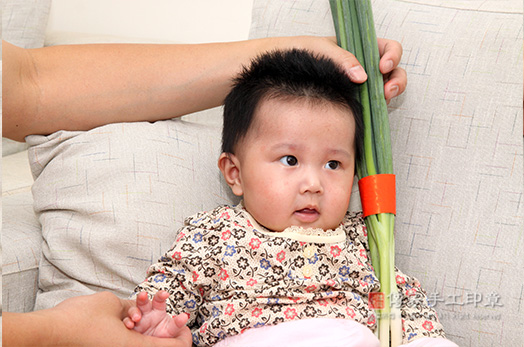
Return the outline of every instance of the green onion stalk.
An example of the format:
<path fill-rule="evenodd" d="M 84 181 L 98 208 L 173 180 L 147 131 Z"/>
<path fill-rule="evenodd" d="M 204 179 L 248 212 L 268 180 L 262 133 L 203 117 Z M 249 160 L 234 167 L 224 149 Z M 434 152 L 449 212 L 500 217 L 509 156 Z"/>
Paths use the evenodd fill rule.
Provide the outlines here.
<path fill-rule="evenodd" d="M 362 106 L 364 126 L 364 154 L 357 164 L 357 175 L 359 179 L 370 175 L 385 174 L 393 174 L 392 156 L 388 113 L 384 94 L 383 77 L 379 69 L 379 54 L 371 4 L 371 0 L 330 0 L 330 4 L 338 43 L 341 47 L 353 53 L 364 68 L 368 76 L 368 80 L 360 86 L 360 102 Z M 400 312 L 399 294 L 396 282 L 395 269 L 394 225 L 395 217 L 394 213 L 379 213 L 365 217 L 372 264 L 376 275 L 380 283 L 380 292 L 383 293 L 384 305 L 376 312 L 378 327 L 376 331 L 382 347 L 397 346 L 402 343 L 402 322 Z"/>

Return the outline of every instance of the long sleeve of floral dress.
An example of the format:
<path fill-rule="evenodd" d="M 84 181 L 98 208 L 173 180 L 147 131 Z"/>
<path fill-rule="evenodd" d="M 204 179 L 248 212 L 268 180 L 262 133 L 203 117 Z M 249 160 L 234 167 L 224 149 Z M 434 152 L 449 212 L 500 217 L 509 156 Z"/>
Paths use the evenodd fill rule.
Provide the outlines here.
<path fill-rule="evenodd" d="M 444 329 L 438 318 L 436 311 L 429 304 L 426 293 L 416 278 L 408 276 L 396 269 L 396 274 L 397 286 L 399 290 L 399 294 L 401 299 L 400 308 L 402 318 L 403 336 L 403 343 L 411 342 L 422 337 L 440 337 L 445 338 Z"/>

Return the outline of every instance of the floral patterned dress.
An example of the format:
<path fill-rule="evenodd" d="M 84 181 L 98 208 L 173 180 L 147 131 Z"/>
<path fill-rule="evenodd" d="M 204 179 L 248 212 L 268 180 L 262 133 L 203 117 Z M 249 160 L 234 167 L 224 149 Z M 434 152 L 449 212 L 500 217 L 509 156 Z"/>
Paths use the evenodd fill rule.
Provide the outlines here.
<path fill-rule="evenodd" d="M 374 330 L 376 326 L 376 314 L 369 304 L 369 293 L 379 291 L 379 284 L 370 263 L 365 226 L 360 213 L 348 213 L 340 227 L 335 230 L 308 229 L 292 227 L 280 232 L 272 232 L 259 225 L 241 205 L 235 207 L 221 206 L 209 212 L 202 212 L 186 219 L 184 227 L 180 229 L 173 246 L 158 262 L 149 268 L 147 279 L 136 288 L 134 292 L 145 291 L 152 296 L 161 289 L 171 293 L 166 306 L 169 314 L 189 313 L 188 326 L 192 329 L 194 345 L 213 345 L 225 337 L 238 334 L 247 329 L 294 320 L 322 317 L 354 320 Z M 403 336 L 404 344 L 420 337 L 444 337 L 444 332 L 435 312 L 428 304 L 425 293 L 416 279 L 407 276 L 397 270 L 397 282 L 402 300 Z"/>

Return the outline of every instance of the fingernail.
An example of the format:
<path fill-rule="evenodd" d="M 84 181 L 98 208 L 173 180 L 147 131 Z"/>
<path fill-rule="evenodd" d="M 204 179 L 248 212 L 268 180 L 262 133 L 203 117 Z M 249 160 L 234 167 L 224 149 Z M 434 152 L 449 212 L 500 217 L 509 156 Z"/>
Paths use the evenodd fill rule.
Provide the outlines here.
<path fill-rule="evenodd" d="M 385 72 L 389 72 L 393 70 L 394 66 L 394 64 L 392 60 L 387 60 L 384 65 L 384 66 L 386 70 Z"/>
<path fill-rule="evenodd" d="M 393 86 L 389 88 L 390 96 L 390 98 L 396 97 L 399 91 L 399 87 L 397 85 L 393 85 Z"/>
<path fill-rule="evenodd" d="M 363 66 L 358 65 L 351 68 L 350 67 L 349 73 L 350 79 L 353 81 L 362 81 L 366 80 L 367 76 L 367 75 L 362 67 Z"/>

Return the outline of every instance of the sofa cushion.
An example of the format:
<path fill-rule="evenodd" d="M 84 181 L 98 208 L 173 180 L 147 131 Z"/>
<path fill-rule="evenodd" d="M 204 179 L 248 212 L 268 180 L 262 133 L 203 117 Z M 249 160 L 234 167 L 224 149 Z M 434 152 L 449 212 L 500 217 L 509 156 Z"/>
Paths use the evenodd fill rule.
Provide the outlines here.
<path fill-rule="evenodd" d="M 40 225 L 34 214 L 31 187 L 33 181 L 26 151 L 2 157 L 2 287 L 2 308 L 11 312 L 25 312 L 33 309 L 35 296 L 37 291 L 38 266 L 40 259 L 42 238 Z"/>
<path fill-rule="evenodd" d="M 38 266 L 40 261 L 42 244 L 41 227 L 33 210 L 33 201 L 31 192 L 29 188 L 23 191 L 18 190 L 16 194 L 2 194 L 2 212 L 3 216 L 2 229 L 2 306 L 5 311 L 14 312 L 25 312 L 33 310 L 34 302 L 38 287 Z"/>
<path fill-rule="evenodd" d="M 2 39 L 3 39 L 15 45 L 26 48 L 34 48 L 43 47 L 45 35 L 45 30 L 48 20 L 51 4 L 51 0 L 28 1 L 26 0 L 4 0 L 2 3 Z"/>
<path fill-rule="evenodd" d="M 382 0 L 373 2 L 377 35 L 402 42 L 404 52 L 401 65 L 408 73 L 408 86 L 406 92 L 390 104 L 389 111 L 395 173 L 397 177 L 396 253 L 398 266 L 406 273 L 418 277 L 439 313 L 449 338 L 459 345 L 491 346 L 495 345 L 512 346 L 521 344 L 524 319 L 522 298 L 523 284 L 519 277 L 524 265 L 524 245 L 522 234 L 524 229 L 522 119 L 522 1 L 483 1 L 427 0 L 405 1 Z M 251 37 L 306 35 L 335 35 L 328 1 L 300 0 L 292 1 L 254 0 Z"/>
<path fill-rule="evenodd" d="M 26 0 L 4 0 L 2 3 L 2 39 L 7 41 L 15 45 L 26 48 L 35 48 L 42 47 L 44 43 L 45 30 L 50 12 L 51 0 L 28 1 Z M 2 138 L 2 157 L 25 150 L 28 146 L 24 143 L 18 142 L 6 138 Z"/>
<path fill-rule="evenodd" d="M 235 202 L 229 188 L 221 178 L 216 162 L 220 151 L 220 127 L 203 125 L 178 119 L 154 122 L 112 124 L 84 132 L 71 132 L 61 131 L 48 136 L 31 136 L 26 139 L 31 146 L 29 152 L 32 171 L 35 177 L 33 188 L 35 210 L 41 223 L 44 241 L 39 283 L 41 291 L 37 297 L 36 309 L 50 307 L 71 296 L 109 289 L 122 297 L 127 297 L 135 286 L 144 279 L 148 266 L 159 258 L 171 245 L 185 217 L 220 204 Z M 218 118 L 221 110 L 216 109 Z"/>

